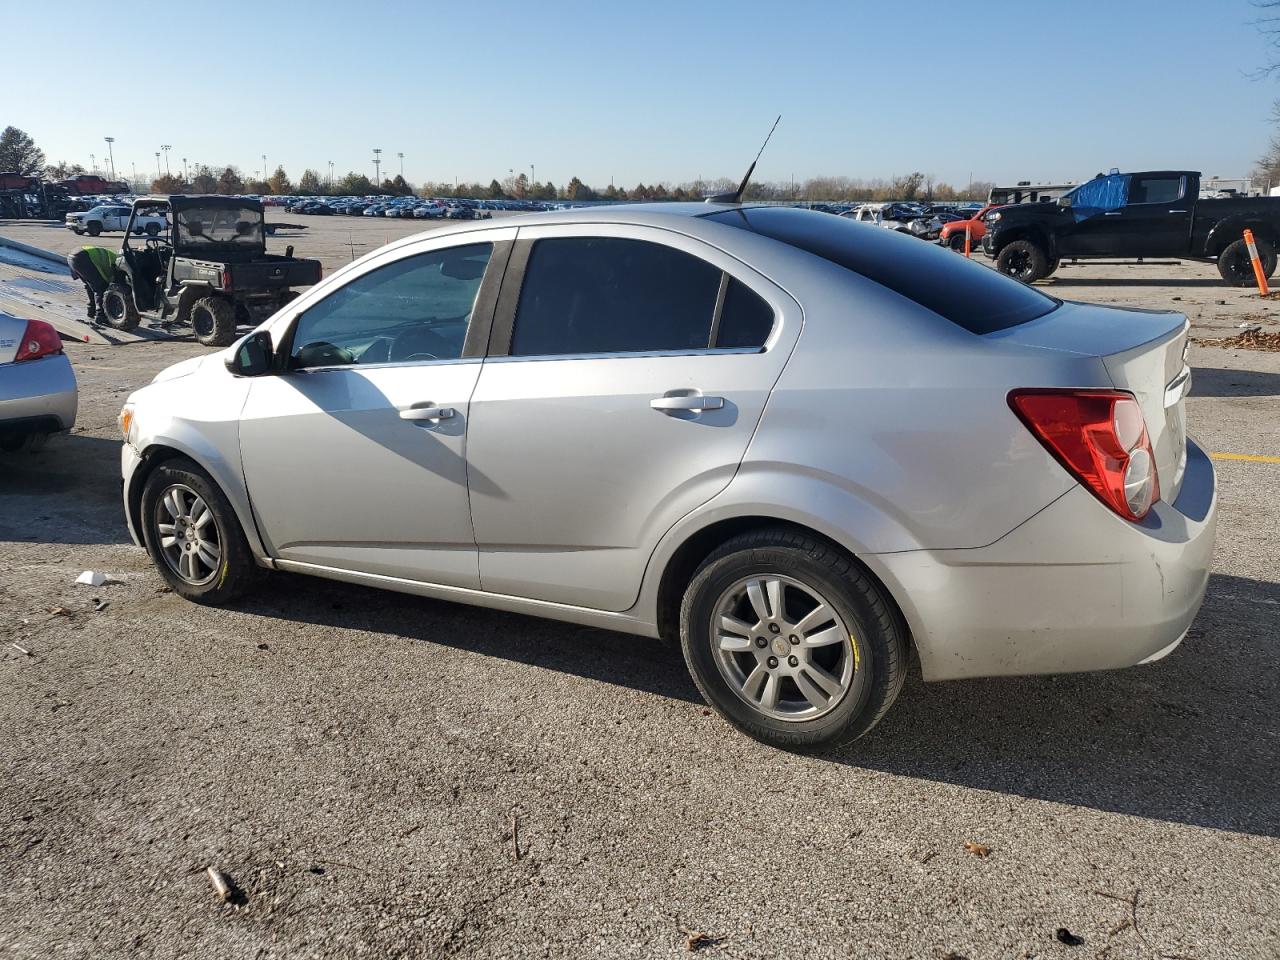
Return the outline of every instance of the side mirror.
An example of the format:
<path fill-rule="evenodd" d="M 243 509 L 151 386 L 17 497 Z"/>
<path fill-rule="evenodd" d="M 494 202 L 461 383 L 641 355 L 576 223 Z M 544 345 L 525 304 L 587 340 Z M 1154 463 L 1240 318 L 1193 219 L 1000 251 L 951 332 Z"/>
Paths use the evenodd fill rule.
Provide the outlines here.
<path fill-rule="evenodd" d="M 1063 196 L 1058 198 L 1057 205 L 1061 208 L 1067 209 L 1073 207 L 1073 198 L 1069 196 Z"/>
<path fill-rule="evenodd" d="M 272 369 L 273 345 L 269 331 L 259 330 L 250 334 L 237 343 L 225 363 L 228 370 L 235 376 L 252 377 L 263 375 Z"/>

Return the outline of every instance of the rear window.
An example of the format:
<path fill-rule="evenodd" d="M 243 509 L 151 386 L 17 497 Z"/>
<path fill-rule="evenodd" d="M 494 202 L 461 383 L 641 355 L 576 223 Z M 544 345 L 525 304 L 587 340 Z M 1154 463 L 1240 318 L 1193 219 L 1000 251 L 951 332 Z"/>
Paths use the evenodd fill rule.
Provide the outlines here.
<path fill-rule="evenodd" d="M 824 213 L 782 207 L 736 209 L 710 215 L 707 219 L 745 229 L 809 252 L 867 278 L 927 308 L 960 327 L 979 335 L 1002 330 L 1036 319 L 1056 309 L 1060 302 L 1030 287 L 933 244 Z"/>

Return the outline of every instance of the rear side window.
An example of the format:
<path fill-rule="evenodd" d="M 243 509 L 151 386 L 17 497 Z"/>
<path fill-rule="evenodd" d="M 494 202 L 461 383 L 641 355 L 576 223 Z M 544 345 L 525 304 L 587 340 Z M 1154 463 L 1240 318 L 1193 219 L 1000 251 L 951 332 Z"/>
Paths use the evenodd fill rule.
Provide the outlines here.
<path fill-rule="evenodd" d="M 1013 327 L 1052 312 L 1060 302 L 1028 286 L 933 244 L 824 213 L 781 207 L 732 209 L 708 216 L 712 221 L 745 229 L 798 248 L 850 270 L 917 303 L 970 332 L 981 335 Z"/>
<path fill-rule="evenodd" d="M 1175 202 L 1182 197 L 1182 178 L 1178 176 L 1151 176 L 1149 177 L 1134 177 L 1131 183 L 1128 200 L 1128 204 L 1155 203 L 1159 204 Z"/>
<path fill-rule="evenodd" d="M 533 356 L 676 351 L 707 348 L 721 280 L 721 270 L 698 258 L 662 244 L 620 238 L 576 237 L 541 239 L 534 243 L 526 270 L 513 328 L 510 355 Z"/>
<path fill-rule="evenodd" d="M 766 301 L 739 280 L 730 277 L 718 325 L 715 343 L 716 348 L 740 348 L 761 347 L 766 341 L 774 324 L 774 312 Z"/>

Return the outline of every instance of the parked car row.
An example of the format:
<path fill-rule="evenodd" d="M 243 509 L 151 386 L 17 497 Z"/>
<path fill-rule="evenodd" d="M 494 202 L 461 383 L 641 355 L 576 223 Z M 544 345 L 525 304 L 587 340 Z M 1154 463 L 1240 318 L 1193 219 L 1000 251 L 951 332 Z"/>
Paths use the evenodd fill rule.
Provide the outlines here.
<path fill-rule="evenodd" d="M 489 219 L 494 210 L 522 212 L 540 212 L 561 206 L 537 201 L 489 200 L 438 197 L 432 198 L 379 196 L 375 197 L 296 197 L 282 198 L 286 212 L 299 214 L 365 216 L 410 219 L 455 219 L 460 220 Z"/>

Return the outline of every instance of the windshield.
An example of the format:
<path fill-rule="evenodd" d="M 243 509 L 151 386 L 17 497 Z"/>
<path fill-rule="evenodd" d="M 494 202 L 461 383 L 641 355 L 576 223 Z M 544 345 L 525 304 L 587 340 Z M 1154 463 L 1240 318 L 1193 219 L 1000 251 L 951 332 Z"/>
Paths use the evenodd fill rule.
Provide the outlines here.
<path fill-rule="evenodd" d="M 183 209 L 177 215 L 178 241 L 185 245 L 191 245 L 251 247 L 265 245 L 262 213 L 254 207 L 226 207 L 221 205 L 205 207 L 196 206 Z"/>

